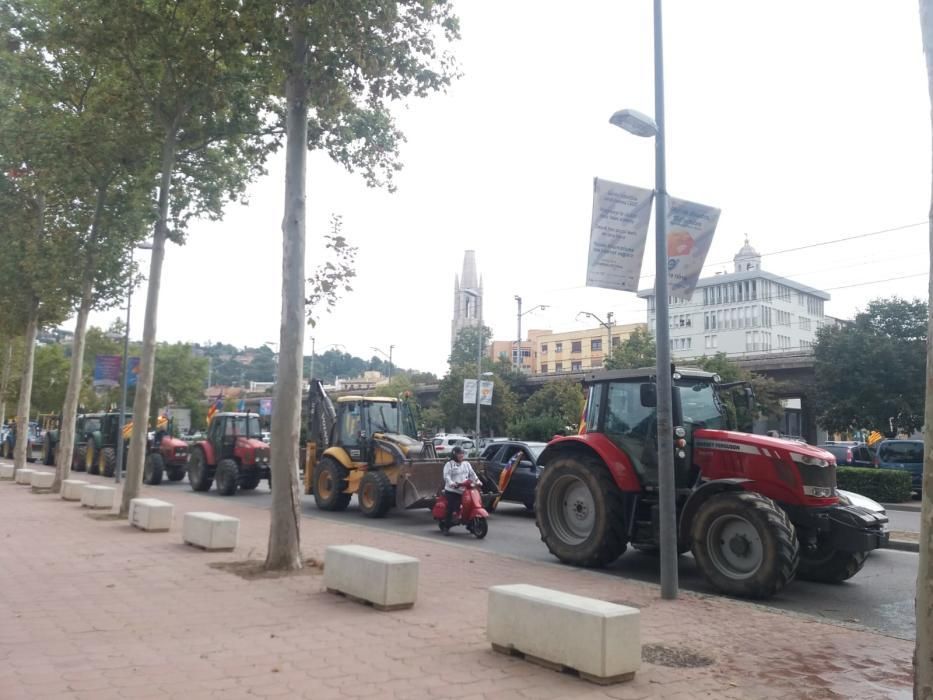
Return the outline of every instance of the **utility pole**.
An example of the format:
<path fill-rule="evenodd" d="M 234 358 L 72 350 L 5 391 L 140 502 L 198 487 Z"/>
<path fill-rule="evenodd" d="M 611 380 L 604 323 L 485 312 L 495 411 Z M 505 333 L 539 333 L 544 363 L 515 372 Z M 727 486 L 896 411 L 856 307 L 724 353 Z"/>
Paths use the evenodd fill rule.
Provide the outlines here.
<path fill-rule="evenodd" d="M 522 299 L 519 295 L 515 295 L 514 297 L 517 303 L 517 338 L 515 358 L 516 371 L 521 372 L 521 345 L 522 339 L 521 326 L 522 310 L 521 312 L 522 304 Z"/>
<path fill-rule="evenodd" d="M 312 354 L 311 352 L 310 373 L 309 382 L 313 382 L 314 378 L 315 354 L 315 337 L 310 335 Z"/>
<path fill-rule="evenodd" d="M 591 312 L 584 311 L 577 314 L 577 319 L 581 315 L 589 317 L 597 321 L 599 325 L 607 329 L 608 339 L 608 345 L 604 353 L 604 365 L 611 353 L 612 328 L 614 315 L 611 311 L 607 313 L 607 320 L 603 321 L 599 316 Z"/>

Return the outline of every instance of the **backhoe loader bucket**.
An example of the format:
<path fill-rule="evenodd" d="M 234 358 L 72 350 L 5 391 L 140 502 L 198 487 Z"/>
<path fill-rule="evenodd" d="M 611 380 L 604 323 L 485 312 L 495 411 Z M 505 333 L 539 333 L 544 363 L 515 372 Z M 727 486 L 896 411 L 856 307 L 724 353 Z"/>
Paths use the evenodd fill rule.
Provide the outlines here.
<path fill-rule="evenodd" d="M 436 494 L 443 485 L 443 467 L 445 462 L 441 460 L 431 460 L 429 461 L 410 461 L 403 464 L 400 469 L 396 491 L 396 506 L 403 509 L 415 509 L 433 506 Z"/>

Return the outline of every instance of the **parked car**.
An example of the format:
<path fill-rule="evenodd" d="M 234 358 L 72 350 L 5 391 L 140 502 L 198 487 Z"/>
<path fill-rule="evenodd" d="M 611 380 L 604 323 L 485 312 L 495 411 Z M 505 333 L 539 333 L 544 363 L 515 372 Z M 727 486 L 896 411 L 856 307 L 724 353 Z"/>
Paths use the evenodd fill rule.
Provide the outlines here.
<path fill-rule="evenodd" d="M 435 451 L 438 457 L 448 457 L 455 446 L 460 446 L 469 454 L 474 448 L 474 444 L 471 438 L 461 435 L 449 434 L 437 435 L 433 440 Z"/>
<path fill-rule="evenodd" d="M 879 515 L 886 515 L 886 510 L 881 504 L 869 498 L 853 492 L 846 491 L 841 489 L 837 489 L 837 495 L 844 503 L 865 508 Z"/>
<path fill-rule="evenodd" d="M 924 455 L 924 444 L 922 440 L 897 439 L 885 439 L 878 443 L 875 450 L 874 465 L 880 468 L 902 470 L 910 473 L 913 487 L 917 493 L 921 493 Z"/>
<path fill-rule="evenodd" d="M 481 437 L 478 442 L 478 448 L 482 453 L 490 445 L 494 443 L 499 443 L 504 442 L 510 439 L 507 437 Z"/>
<path fill-rule="evenodd" d="M 855 442 L 828 442 L 816 446 L 831 453 L 836 459 L 837 466 L 851 466 L 856 467 L 869 468 L 874 466 L 874 449 L 865 443 Z"/>
<path fill-rule="evenodd" d="M 503 493 L 502 500 L 521 503 L 531 512 L 535 508 L 535 491 L 537 480 L 542 468 L 538 466 L 537 460 L 547 444 L 543 442 L 527 442 L 510 440 L 489 444 L 480 456 L 485 460 L 486 474 L 498 484 L 501 473 L 518 454 L 519 462 L 515 467 L 508 485 Z"/>

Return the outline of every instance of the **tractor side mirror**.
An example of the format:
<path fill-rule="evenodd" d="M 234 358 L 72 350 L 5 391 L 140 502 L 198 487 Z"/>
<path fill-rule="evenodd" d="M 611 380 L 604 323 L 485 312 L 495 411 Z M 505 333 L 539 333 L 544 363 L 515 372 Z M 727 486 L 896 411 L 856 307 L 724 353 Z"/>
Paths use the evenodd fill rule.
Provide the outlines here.
<path fill-rule="evenodd" d="M 644 383 L 640 385 L 640 402 L 643 407 L 656 407 L 657 403 L 657 391 L 656 384 L 652 383 Z"/>
<path fill-rule="evenodd" d="M 745 404 L 749 412 L 753 410 L 755 403 L 755 398 L 753 390 L 751 387 L 745 387 L 743 392 L 744 396 Z"/>

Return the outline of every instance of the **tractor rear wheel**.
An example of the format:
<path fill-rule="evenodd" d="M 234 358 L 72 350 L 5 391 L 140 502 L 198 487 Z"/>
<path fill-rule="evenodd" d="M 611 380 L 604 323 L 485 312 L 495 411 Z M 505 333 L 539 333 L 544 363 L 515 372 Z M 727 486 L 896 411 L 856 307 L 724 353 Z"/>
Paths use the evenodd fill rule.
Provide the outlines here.
<path fill-rule="evenodd" d="M 569 455 L 556 458 L 543 472 L 538 482 L 535 502 L 537 526 L 549 551 L 562 562 L 579 566 L 596 567 L 605 566 L 619 557 L 626 549 L 622 496 L 606 467 L 598 461 L 581 456 Z"/>
<path fill-rule="evenodd" d="M 323 510 L 334 511 L 341 511 L 346 509 L 351 499 L 351 495 L 344 492 L 348 484 L 348 470 L 341 464 L 331 457 L 324 457 L 315 468 L 313 476 L 314 496 L 317 507 Z"/>
<path fill-rule="evenodd" d="M 83 445 L 74 448 L 72 470 L 78 472 L 82 472 L 86 471 L 86 447 Z"/>
<path fill-rule="evenodd" d="M 191 487 L 194 491 L 201 492 L 208 491 L 213 480 L 210 475 L 204 452 L 199 446 L 192 450 L 188 465 L 188 477 Z"/>
<path fill-rule="evenodd" d="M 388 476 L 382 471 L 368 471 L 361 480 L 357 496 L 360 509 L 364 516 L 372 518 L 384 517 L 394 503 L 394 489 Z"/>
<path fill-rule="evenodd" d="M 54 463 L 54 449 L 52 445 L 51 440 L 47 437 L 44 443 L 43 450 L 43 461 L 44 465 L 48 466 L 52 466 Z"/>
<path fill-rule="evenodd" d="M 706 579 L 718 590 L 730 595 L 757 598 L 768 598 L 782 590 L 795 576 L 799 560 L 798 543 L 794 527 L 784 511 L 770 499 L 754 492 L 742 491 L 731 491 L 714 495 L 702 504 L 691 527 L 693 556 Z"/>
<path fill-rule="evenodd" d="M 116 450 L 111 447 L 105 447 L 101 449 L 99 457 L 99 472 L 104 476 L 113 477 L 116 469 Z"/>
<path fill-rule="evenodd" d="M 804 580 L 828 583 L 840 583 L 850 578 L 860 571 L 866 560 L 869 552 L 847 552 L 819 548 L 814 552 L 807 552 L 801 549 L 800 560 L 797 572 L 797 577 Z"/>
<path fill-rule="evenodd" d="M 224 496 L 231 496 L 235 494 L 237 489 L 239 477 L 239 468 L 236 462 L 232 459 L 227 458 L 219 461 L 216 470 L 215 479 L 219 493 Z"/>
<path fill-rule="evenodd" d="M 153 485 L 157 485 L 161 484 L 165 467 L 163 457 L 158 453 L 151 453 L 146 456 L 144 464 L 144 473 L 143 480 L 145 484 Z"/>
<path fill-rule="evenodd" d="M 96 446 L 92 440 L 87 442 L 85 454 L 85 460 L 86 470 L 88 474 L 93 475 L 99 474 L 99 469 Z"/>
<path fill-rule="evenodd" d="M 167 475 L 170 481 L 175 482 L 182 480 L 186 474 L 186 464 L 181 466 L 174 466 L 168 467 L 167 471 Z"/>

